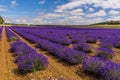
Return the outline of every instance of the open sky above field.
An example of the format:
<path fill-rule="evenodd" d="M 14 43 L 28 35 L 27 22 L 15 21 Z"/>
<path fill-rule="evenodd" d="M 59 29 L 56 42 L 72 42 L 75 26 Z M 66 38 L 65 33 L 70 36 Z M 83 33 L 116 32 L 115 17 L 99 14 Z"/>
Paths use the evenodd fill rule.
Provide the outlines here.
<path fill-rule="evenodd" d="M 106 21 L 107 20 L 119 20 L 120 18 L 120 0 L 0 0 L 0 14 L 3 18 L 4 16 L 5 22 L 11 23 L 9 22 L 16 23 L 23 23 L 40 24 L 89 24 Z"/>

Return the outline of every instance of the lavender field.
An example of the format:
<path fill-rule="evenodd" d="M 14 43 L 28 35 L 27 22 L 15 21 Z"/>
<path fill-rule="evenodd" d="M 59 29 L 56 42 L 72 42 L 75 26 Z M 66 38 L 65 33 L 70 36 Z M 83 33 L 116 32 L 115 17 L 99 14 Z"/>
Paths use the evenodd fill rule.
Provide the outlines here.
<path fill-rule="evenodd" d="M 10 68 L 7 67 L 5 68 L 2 67 L 3 70 L 7 69 L 9 70 L 14 69 L 14 73 L 13 71 L 6 73 L 7 75 L 3 77 L 7 77 L 10 76 L 12 77 L 7 80 L 15 78 L 17 80 L 30 80 L 30 78 L 37 80 L 55 80 L 53 79 L 60 80 L 120 80 L 120 33 L 120 29 L 95 28 L 77 28 L 57 27 L 26 27 L 16 26 L 6 27 L 4 26 L 0 28 L 1 40 L 1 42 L 8 43 L 6 44 L 10 46 L 5 49 L 7 50 L 2 50 L 3 52 L 7 51 L 8 55 L 12 58 L 7 58 L 7 60 L 13 59 L 12 60 L 12 61 L 7 63 L 12 67 Z M 3 53 L 2 57 L 6 57 Z M 4 64 L 4 61 L 0 63 Z M 3 48 L 1 45 L 1 49 Z M 11 65 L 15 65 L 15 67 L 13 66 Z M 7 64 L 4 65 L 8 66 Z M 0 44 L 3 45 L 5 44 Z M 14 75 L 9 75 L 12 74 Z"/>
<path fill-rule="evenodd" d="M 120 80 L 120 0 L 25 0 L 0 0 L 0 80 Z"/>

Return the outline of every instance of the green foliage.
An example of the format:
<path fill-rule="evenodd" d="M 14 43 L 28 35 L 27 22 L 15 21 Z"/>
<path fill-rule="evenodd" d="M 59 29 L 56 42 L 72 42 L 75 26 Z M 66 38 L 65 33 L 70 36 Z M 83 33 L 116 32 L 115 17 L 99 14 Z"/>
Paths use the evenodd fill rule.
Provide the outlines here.
<path fill-rule="evenodd" d="M 120 20 L 112 20 L 104 22 L 93 24 L 94 25 L 120 25 Z"/>
<path fill-rule="evenodd" d="M 3 24 L 4 22 L 3 18 L 0 16 L 0 24 Z"/>
<path fill-rule="evenodd" d="M 17 41 L 18 39 L 17 38 L 13 36 L 10 40 L 11 41 Z"/>
<path fill-rule="evenodd" d="M 45 68 L 45 67 L 41 62 L 40 63 L 38 59 L 34 59 L 36 60 L 33 60 L 32 68 L 32 72 L 33 70 L 34 72 L 38 70 L 41 70 Z"/>
<path fill-rule="evenodd" d="M 77 61 L 77 64 L 81 64 L 83 62 L 84 58 L 85 57 L 80 56 L 76 54 L 75 53 L 74 57 Z"/>

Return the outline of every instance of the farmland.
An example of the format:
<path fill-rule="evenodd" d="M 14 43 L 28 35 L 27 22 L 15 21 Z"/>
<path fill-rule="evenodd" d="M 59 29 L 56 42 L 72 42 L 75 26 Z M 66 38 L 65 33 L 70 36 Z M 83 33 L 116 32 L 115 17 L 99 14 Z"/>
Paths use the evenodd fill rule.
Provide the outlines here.
<path fill-rule="evenodd" d="M 110 28 L 79 28 L 57 27 L 42 27 L 12 26 L 1 26 L 0 31 L 0 46 L 0 76 L 1 80 L 120 80 L 120 29 Z"/>

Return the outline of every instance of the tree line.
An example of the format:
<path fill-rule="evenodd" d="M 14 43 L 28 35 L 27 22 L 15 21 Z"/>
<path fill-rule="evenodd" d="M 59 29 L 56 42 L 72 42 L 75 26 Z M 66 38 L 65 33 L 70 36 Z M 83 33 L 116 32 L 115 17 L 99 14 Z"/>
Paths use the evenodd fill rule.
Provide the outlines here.
<path fill-rule="evenodd" d="M 4 22 L 3 18 L 0 16 L 0 24 L 3 24 Z"/>
<path fill-rule="evenodd" d="M 94 24 L 96 25 L 102 25 L 106 24 L 111 25 L 120 25 L 120 20 L 112 20 L 108 21 L 99 23 Z"/>

